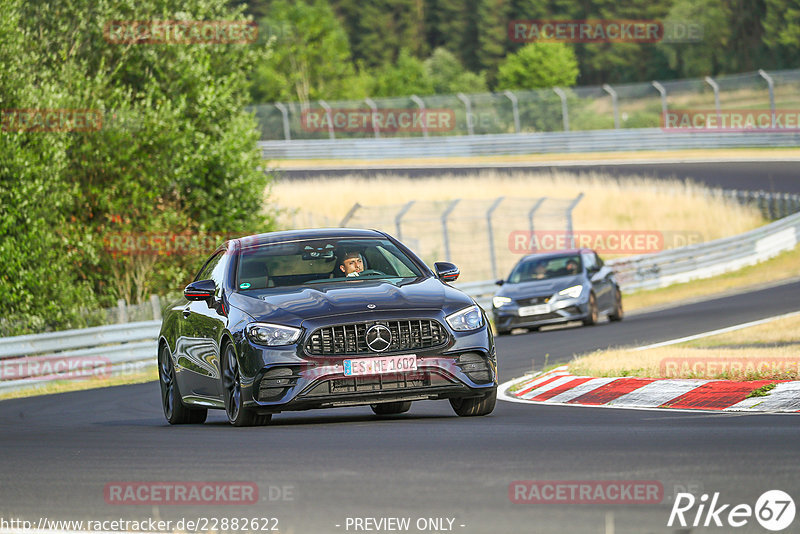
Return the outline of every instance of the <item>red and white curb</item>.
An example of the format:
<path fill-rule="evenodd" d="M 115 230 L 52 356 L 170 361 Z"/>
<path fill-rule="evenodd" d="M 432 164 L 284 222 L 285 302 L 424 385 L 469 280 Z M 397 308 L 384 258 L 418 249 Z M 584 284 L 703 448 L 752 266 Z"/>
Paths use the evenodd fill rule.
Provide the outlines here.
<path fill-rule="evenodd" d="M 625 377 L 597 378 L 570 374 L 566 365 L 544 373 L 529 375 L 506 382 L 499 387 L 500 398 L 507 401 L 538 404 L 645 409 L 702 410 L 733 412 L 773 413 L 782 412 L 800 412 L 800 381 L 786 381 L 764 380 L 743 382 L 726 380 L 678 379 L 660 379 Z M 771 383 L 777 383 L 776 387 L 763 396 L 747 398 L 751 392 Z"/>

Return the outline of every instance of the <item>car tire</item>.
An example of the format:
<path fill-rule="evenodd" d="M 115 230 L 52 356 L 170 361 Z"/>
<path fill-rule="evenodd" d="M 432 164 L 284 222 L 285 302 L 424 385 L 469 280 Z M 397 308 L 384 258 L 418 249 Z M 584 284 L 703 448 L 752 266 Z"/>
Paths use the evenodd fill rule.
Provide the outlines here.
<path fill-rule="evenodd" d="M 589 308 L 587 317 L 582 321 L 584 326 L 591 326 L 596 324 L 598 319 L 598 310 L 595 293 L 591 292 L 589 299 Z"/>
<path fill-rule="evenodd" d="M 371 404 L 370 407 L 375 414 L 379 416 L 390 415 L 396 415 L 408 412 L 411 406 L 411 401 L 399 401 L 395 402 L 383 403 L 375 404 Z"/>
<path fill-rule="evenodd" d="M 450 403 L 455 413 L 460 417 L 483 416 L 490 414 L 495 409 L 497 389 L 493 388 L 491 392 L 483 397 L 473 398 L 458 398 L 450 399 Z"/>
<path fill-rule="evenodd" d="M 226 343 L 223 349 L 222 368 L 221 376 L 225 408 L 226 414 L 230 423 L 237 427 L 266 425 L 271 419 L 272 414 L 259 414 L 251 409 L 242 406 L 241 391 L 241 378 L 235 349 L 232 343 Z"/>
<path fill-rule="evenodd" d="M 608 315 L 609 321 L 621 321 L 624 316 L 624 310 L 623 308 L 621 292 L 619 288 L 616 288 L 615 301 L 615 307 L 614 312 Z"/>
<path fill-rule="evenodd" d="M 497 331 L 497 335 L 500 336 L 506 336 L 511 334 L 511 330 L 505 329 L 498 329 Z"/>
<path fill-rule="evenodd" d="M 175 376 L 174 366 L 169 348 L 166 344 L 162 344 L 158 356 L 158 367 L 161 392 L 162 406 L 166 420 L 172 425 L 181 424 L 203 424 L 207 417 L 207 409 L 201 408 L 189 408 L 183 402 Z"/>

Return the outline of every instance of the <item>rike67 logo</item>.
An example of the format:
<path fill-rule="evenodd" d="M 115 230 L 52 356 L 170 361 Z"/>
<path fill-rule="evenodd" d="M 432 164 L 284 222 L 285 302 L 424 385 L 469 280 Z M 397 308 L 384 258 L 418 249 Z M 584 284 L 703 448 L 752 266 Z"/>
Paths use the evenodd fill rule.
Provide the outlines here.
<path fill-rule="evenodd" d="M 779 490 L 769 490 L 762 494 L 757 500 L 753 508 L 748 504 L 740 504 L 734 505 L 720 502 L 720 492 L 715 492 L 709 502 L 709 495 L 704 493 L 698 499 L 690 493 L 679 493 L 676 497 L 666 526 L 671 527 L 675 524 L 684 527 L 729 527 L 738 528 L 746 525 L 754 518 L 764 528 L 770 531 L 782 531 L 791 525 L 795 517 L 796 510 L 794 501 L 786 492 Z"/>

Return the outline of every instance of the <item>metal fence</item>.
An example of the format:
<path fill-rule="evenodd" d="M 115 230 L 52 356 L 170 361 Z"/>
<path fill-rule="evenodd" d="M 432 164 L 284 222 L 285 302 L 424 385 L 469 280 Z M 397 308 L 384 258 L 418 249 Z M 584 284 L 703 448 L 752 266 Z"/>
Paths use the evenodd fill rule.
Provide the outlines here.
<path fill-rule="evenodd" d="M 457 199 L 445 201 L 412 201 L 402 205 L 386 206 L 363 206 L 356 203 L 340 223 L 344 227 L 374 228 L 386 231 L 400 239 L 430 265 L 437 261 L 453 261 L 473 279 L 496 278 L 510 269 L 518 258 L 510 252 L 508 240 L 513 231 L 539 229 L 573 231 L 572 212 L 582 198 L 581 194 L 573 199 L 500 197 L 482 200 L 468 199 Z"/>
<path fill-rule="evenodd" d="M 274 141 L 410 138 L 428 138 L 547 132 L 572 132 L 611 129 L 658 129 L 667 111 L 678 109 L 712 110 L 731 109 L 758 109 L 775 110 L 800 108 L 800 69 L 769 72 L 762 71 L 709 78 L 617 85 L 609 85 L 491 93 L 399 97 L 336 101 L 316 101 L 304 106 L 297 102 L 258 105 L 250 108 L 258 119 L 262 141 Z M 406 110 L 416 115 L 442 112 L 448 119 L 446 125 L 428 128 L 413 124 L 380 127 L 382 120 Z M 310 114 L 319 120 L 312 124 L 308 119 Z"/>

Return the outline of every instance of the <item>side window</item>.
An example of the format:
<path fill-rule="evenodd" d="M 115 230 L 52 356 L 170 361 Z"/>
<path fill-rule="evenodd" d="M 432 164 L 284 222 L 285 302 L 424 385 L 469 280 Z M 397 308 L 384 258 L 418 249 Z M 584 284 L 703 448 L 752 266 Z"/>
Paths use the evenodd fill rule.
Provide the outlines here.
<path fill-rule="evenodd" d="M 209 259 L 203 267 L 195 278 L 195 281 L 213 279 L 217 281 L 214 277 L 214 272 L 217 267 L 222 263 L 221 261 L 224 256 L 224 251 L 220 251 Z"/>

